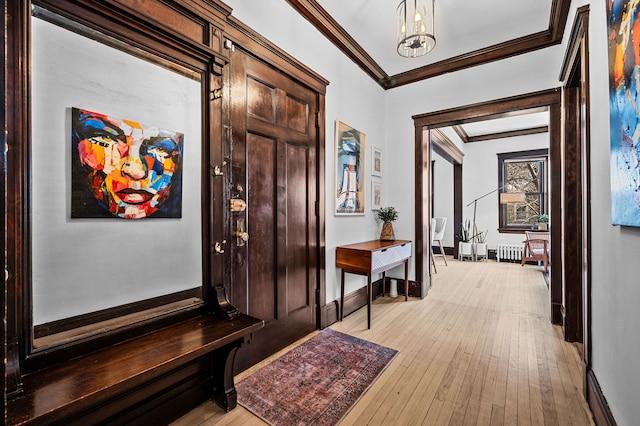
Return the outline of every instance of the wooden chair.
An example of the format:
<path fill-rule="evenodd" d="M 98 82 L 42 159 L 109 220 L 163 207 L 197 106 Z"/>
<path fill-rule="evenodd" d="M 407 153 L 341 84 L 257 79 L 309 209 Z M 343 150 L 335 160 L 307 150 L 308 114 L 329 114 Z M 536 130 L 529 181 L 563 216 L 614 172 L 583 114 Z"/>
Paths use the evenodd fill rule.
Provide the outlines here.
<path fill-rule="evenodd" d="M 535 261 L 542 262 L 544 266 L 544 272 L 548 272 L 550 241 L 550 236 L 549 232 L 539 232 L 525 231 L 526 240 L 524 242 L 524 249 L 521 262 L 522 267 L 528 261 Z"/>

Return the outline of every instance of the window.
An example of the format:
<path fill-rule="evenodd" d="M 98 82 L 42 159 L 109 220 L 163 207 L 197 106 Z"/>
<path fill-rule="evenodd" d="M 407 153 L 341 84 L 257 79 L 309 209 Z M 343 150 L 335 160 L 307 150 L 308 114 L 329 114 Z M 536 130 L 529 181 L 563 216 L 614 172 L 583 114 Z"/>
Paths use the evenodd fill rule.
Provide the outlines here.
<path fill-rule="evenodd" d="M 499 211 L 499 226 L 501 232 L 506 232 L 530 229 L 536 226 L 539 216 L 543 214 L 548 214 L 548 149 L 542 149 L 498 154 L 499 178 L 500 193 L 525 193 L 525 202 L 500 204 Z"/>

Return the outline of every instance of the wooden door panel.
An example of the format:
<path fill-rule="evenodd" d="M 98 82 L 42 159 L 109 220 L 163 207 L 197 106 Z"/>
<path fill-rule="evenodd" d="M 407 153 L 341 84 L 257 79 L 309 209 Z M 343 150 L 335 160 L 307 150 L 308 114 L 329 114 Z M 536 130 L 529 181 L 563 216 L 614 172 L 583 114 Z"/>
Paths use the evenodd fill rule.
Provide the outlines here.
<path fill-rule="evenodd" d="M 318 146 L 317 131 L 311 120 L 317 113 L 318 94 L 245 53 L 237 48 L 231 60 L 231 106 L 232 140 L 230 148 L 232 175 L 231 189 L 246 185 L 246 213 L 234 213 L 234 219 L 246 217 L 246 229 L 250 237 L 245 246 L 232 246 L 231 284 L 232 302 L 242 311 L 266 321 L 265 328 L 255 335 L 251 344 L 242 348 L 236 360 L 238 372 L 296 340 L 316 328 L 316 308 L 317 266 L 314 249 L 317 245 L 316 191 L 317 183 L 316 151 Z M 231 234 L 236 232 L 232 222 Z"/>
<path fill-rule="evenodd" d="M 276 101 L 277 93 L 276 88 L 254 78 L 247 76 L 246 84 L 247 102 L 247 114 L 255 117 L 261 120 L 271 123 L 276 123 Z"/>
<path fill-rule="evenodd" d="M 251 238 L 247 244 L 248 256 L 248 314 L 268 322 L 275 318 L 274 304 L 276 279 L 275 238 L 273 227 L 276 208 L 275 195 L 275 150 L 276 144 L 274 140 L 249 133 L 247 137 L 247 166 L 251 171 L 247 177 L 247 185 L 248 223 L 246 228 Z"/>
<path fill-rule="evenodd" d="M 289 266 L 286 271 L 286 313 L 289 314 L 303 307 L 309 307 L 311 302 L 308 283 L 308 267 L 307 260 L 309 255 L 308 251 L 309 243 L 307 234 L 309 226 L 307 219 L 307 209 L 308 189 L 306 172 L 307 156 L 307 148 L 294 145 L 287 145 L 286 206 L 286 250 L 284 255 Z"/>

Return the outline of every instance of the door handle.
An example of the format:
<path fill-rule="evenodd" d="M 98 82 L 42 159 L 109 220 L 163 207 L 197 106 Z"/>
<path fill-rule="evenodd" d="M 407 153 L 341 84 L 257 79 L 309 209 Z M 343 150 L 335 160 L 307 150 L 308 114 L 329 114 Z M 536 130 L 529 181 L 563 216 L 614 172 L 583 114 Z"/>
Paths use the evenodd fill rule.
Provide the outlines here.
<path fill-rule="evenodd" d="M 244 246 L 246 241 L 248 241 L 249 237 L 249 235 L 244 229 L 244 219 L 237 219 L 236 224 L 237 222 L 236 234 L 235 232 L 236 238 L 236 242 L 238 247 Z"/>

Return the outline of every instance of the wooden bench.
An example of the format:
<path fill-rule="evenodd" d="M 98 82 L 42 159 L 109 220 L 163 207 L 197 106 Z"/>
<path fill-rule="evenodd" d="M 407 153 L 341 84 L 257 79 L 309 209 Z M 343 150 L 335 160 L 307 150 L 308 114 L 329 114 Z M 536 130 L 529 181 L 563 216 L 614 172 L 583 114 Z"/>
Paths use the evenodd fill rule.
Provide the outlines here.
<path fill-rule="evenodd" d="M 264 321 L 242 314 L 232 319 L 223 319 L 211 314 L 206 314 L 56 365 L 23 377 L 23 395 L 7 403 L 8 425 L 43 424 L 125 423 L 133 416 L 155 410 L 162 405 L 158 398 L 166 395 L 167 403 L 180 403 L 179 396 L 193 387 L 188 378 L 202 373 L 202 362 L 209 364 L 211 376 L 201 383 L 209 389 L 210 396 L 227 412 L 236 406 L 236 394 L 233 376 L 233 362 L 237 350 L 251 333 L 263 327 Z M 183 383 L 183 390 L 178 389 L 177 383 Z"/>

